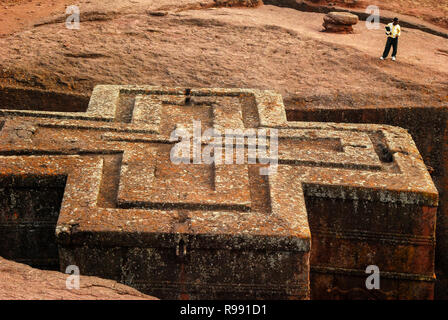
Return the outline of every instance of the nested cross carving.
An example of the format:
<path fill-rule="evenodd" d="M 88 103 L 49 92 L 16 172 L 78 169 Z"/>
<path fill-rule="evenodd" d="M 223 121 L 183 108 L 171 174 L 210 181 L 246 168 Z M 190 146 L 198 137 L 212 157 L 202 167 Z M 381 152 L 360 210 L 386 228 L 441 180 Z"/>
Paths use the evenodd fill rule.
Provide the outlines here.
<path fill-rule="evenodd" d="M 301 252 L 307 261 L 311 245 L 311 236 L 306 203 L 306 197 L 402 203 L 421 206 L 424 217 L 419 223 L 403 229 L 383 216 L 372 222 L 372 230 L 356 230 L 356 218 L 337 232 L 358 231 L 368 238 L 380 229 L 384 237 L 410 236 L 425 241 L 426 246 L 433 247 L 435 216 L 438 194 L 415 145 L 406 130 L 389 126 L 294 122 L 287 121 L 281 95 L 272 92 L 244 89 L 191 89 L 142 86 L 96 86 L 86 112 L 41 112 L 14 110 L 0 110 L 0 175 L 65 176 L 67 180 L 56 233 L 61 244 L 93 243 L 154 246 L 163 241 L 165 246 L 176 245 L 182 238 L 189 250 L 197 246 L 213 248 L 223 243 L 230 248 Z M 170 151 L 176 142 L 170 140 L 170 133 L 177 128 L 192 130 L 193 121 L 201 121 L 202 129 L 213 128 L 223 131 L 227 129 L 276 129 L 278 133 L 278 165 L 276 173 L 266 176 L 259 175 L 260 164 L 172 164 Z M 309 264 L 285 280 L 292 296 L 309 297 Z M 342 261 L 338 267 L 352 269 L 376 260 L 374 251 L 359 258 L 357 267 Z M 433 267 L 432 262 L 411 271 L 432 278 Z M 383 269 L 389 272 L 412 272 L 400 265 L 385 262 Z M 316 233 L 330 232 L 331 225 L 317 222 Z M 319 268 L 330 267 L 316 255 L 310 259 Z M 432 248 L 427 254 L 430 260 L 433 253 Z"/>

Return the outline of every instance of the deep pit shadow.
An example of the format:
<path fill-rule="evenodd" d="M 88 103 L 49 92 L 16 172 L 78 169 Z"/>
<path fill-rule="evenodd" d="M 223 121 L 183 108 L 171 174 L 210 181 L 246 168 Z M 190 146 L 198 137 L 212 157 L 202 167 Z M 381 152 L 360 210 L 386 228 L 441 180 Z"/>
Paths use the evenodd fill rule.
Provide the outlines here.
<path fill-rule="evenodd" d="M 55 230 L 62 202 L 66 181 L 66 176 L 0 176 L 0 254 L 3 258 L 26 264 L 36 268 L 47 270 L 59 270 L 59 260 L 58 247 L 56 241 Z"/>
<path fill-rule="evenodd" d="M 15 110 L 45 111 L 60 112 L 86 112 L 90 98 L 90 96 L 73 93 L 68 93 L 35 89 L 28 88 L 0 87 L 0 109 Z"/>

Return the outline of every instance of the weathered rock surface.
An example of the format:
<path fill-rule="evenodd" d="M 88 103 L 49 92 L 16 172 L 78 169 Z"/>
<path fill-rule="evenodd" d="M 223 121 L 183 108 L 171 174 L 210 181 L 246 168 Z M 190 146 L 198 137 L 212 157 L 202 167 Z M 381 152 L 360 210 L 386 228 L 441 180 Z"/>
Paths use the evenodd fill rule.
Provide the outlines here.
<path fill-rule="evenodd" d="M 323 26 L 327 32 L 349 33 L 353 32 L 353 25 L 357 24 L 359 20 L 358 16 L 345 12 L 331 12 L 324 16 L 324 21 Z"/>
<path fill-rule="evenodd" d="M 86 276 L 81 276 L 79 281 L 80 289 L 66 289 L 66 280 L 69 275 L 60 272 L 35 269 L 29 266 L 4 259 L 0 256 L 0 299 L 29 300 L 33 299 L 46 300 L 94 300 L 98 299 L 105 300 L 128 300 L 132 299 L 145 300 L 156 300 L 156 298 L 143 294 L 136 290 L 124 285 L 111 280 L 107 280 L 96 277 Z"/>

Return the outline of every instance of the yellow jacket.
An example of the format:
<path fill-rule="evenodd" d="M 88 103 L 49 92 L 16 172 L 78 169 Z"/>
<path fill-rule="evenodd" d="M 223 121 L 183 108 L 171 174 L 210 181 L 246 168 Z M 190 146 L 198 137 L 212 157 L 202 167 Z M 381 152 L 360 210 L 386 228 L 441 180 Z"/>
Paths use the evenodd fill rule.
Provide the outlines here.
<path fill-rule="evenodd" d="M 401 28 L 399 24 L 395 25 L 394 26 L 392 22 L 387 25 L 389 27 L 390 27 L 391 32 L 386 32 L 387 36 L 392 38 L 396 38 L 396 37 L 401 35 Z"/>

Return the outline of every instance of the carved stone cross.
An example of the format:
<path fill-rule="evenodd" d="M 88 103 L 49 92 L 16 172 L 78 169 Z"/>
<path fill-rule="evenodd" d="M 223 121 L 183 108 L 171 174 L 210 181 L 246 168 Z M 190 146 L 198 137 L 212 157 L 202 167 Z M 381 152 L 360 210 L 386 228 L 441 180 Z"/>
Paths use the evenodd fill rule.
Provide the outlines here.
<path fill-rule="evenodd" d="M 431 298 L 433 293 L 434 267 L 435 223 L 438 194 L 410 135 L 401 128 L 379 125 L 291 122 L 287 121 L 281 95 L 272 92 L 244 89 L 192 89 L 139 86 L 96 86 L 86 112 L 56 112 L 13 110 L 0 110 L 0 189 L 4 190 L 0 203 L 0 226 L 4 239 L 0 255 L 33 264 L 39 264 L 39 252 L 58 262 L 62 271 L 69 265 L 77 265 L 83 275 L 95 275 L 114 279 L 161 298 L 235 298 L 300 299 L 360 296 L 382 298 Z M 266 166 L 245 156 L 245 163 L 173 163 L 169 153 L 177 142 L 170 138 L 173 130 L 193 131 L 193 121 L 200 121 L 202 133 L 212 127 L 215 131 L 265 129 L 270 139 L 275 129 L 278 137 L 278 165 L 270 175 L 260 175 L 259 169 Z M 381 289 L 372 291 L 365 288 L 366 268 L 370 265 L 378 266 L 381 273 Z M 40 210 L 35 202 L 44 205 L 57 195 L 59 189 L 62 203 Z M 54 232 L 58 251 L 44 235 Z M 34 202 L 29 199 L 40 190 L 50 190 Z M 200 140 L 200 148 L 205 148 L 209 142 Z"/>

